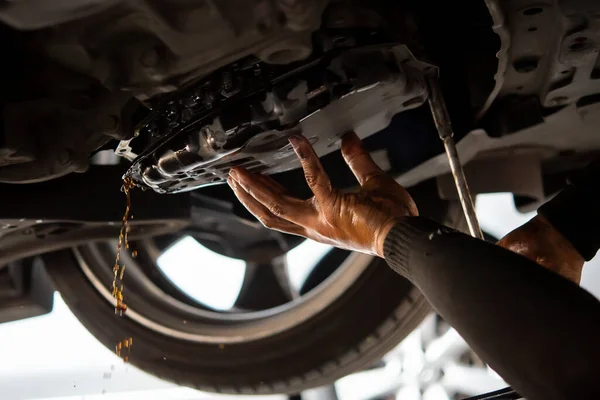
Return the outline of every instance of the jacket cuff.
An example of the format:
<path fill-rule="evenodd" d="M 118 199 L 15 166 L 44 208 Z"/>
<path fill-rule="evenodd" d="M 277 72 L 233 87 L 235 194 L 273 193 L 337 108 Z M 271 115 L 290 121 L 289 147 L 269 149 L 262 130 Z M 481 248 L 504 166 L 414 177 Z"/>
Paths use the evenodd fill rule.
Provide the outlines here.
<path fill-rule="evenodd" d="M 406 217 L 399 220 L 388 233 L 384 242 L 384 256 L 387 263 L 398 273 L 405 277 L 410 277 L 410 256 L 411 252 L 420 240 L 433 240 L 435 236 L 452 230 L 431 220 L 421 217 Z"/>

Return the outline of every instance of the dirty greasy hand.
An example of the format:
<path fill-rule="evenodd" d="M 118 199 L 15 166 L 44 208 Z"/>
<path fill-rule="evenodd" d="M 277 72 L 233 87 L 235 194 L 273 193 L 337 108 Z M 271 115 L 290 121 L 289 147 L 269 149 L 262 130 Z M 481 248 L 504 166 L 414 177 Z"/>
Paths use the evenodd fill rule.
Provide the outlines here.
<path fill-rule="evenodd" d="M 551 270 L 576 283 L 580 284 L 582 269 L 585 261 L 579 253 L 564 236 L 563 236 L 546 220 L 542 216 L 538 215 L 520 227 L 511 232 L 498 242 L 498 245 L 514 252 L 536 262 L 546 268 Z"/>
<path fill-rule="evenodd" d="M 267 176 L 251 173 L 240 167 L 231 169 L 228 181 L 241 203 L 261 222 L 269 228 L 288 233 L 303 236 L 319 242 L 346 249 L 383 257 L 383 244 L 387 234 L 398 218 L 418 215 L 417 207 L 406 190 L 376 165 L 355 133 L 348 133 L 343 137 L 341 146 L 343 157 L 360 184 L 360 189 L 354 193 L 344 193 L 332 187 L 331 183 L 319 159 L 307 139 L 300 135 L 290 138 L 290 142 L 301 162 L 306 180 L 314 195 L 306 201 L 287 195 L 283 187 Z"/>

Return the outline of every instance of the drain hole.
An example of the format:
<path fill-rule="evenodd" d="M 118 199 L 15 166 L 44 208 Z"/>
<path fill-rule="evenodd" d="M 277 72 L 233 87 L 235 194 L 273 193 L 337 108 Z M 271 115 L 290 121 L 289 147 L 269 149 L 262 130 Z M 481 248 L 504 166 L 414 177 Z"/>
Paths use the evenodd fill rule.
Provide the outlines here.
<path fill-rule="evenodd" d="M 531 56 L 525 56 L 514 61 L 513 66 L 516 71 L 520 73 L 527 73 L 533 71 L 537 68 L 539 60 L 537 57 Z"/>
<path fill-rule="evenodd" d="M 577 108 L 578 108 L 593 104 L 600 102 L 600 93 L 596 93 L 598 94 L 588 95 L 590 96 L 585 96 L 578 100 L 576 103 Z"/>
<path fill-rule="evenodd" d="M 415 97 L 406 101 L 401 105 L 404 107 L 409 107 L 417 105 L 421 105 L 419 104 L 423 103 L 423 99 L 420 97 Z"/>
<path fill-rule="evenodd" d="M 531 7 L 533 8 L 529 8 L 523 11 L 523 15 L 530 16 L 536 15 L 542 13 L 543 11 L 543 9 L 539 7 Z"/>

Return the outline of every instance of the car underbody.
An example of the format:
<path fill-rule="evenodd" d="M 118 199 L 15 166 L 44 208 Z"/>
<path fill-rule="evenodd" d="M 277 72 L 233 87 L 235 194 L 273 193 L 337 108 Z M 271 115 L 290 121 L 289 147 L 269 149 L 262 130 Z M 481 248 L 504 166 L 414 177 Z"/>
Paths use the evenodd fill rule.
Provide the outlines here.
<path fill-rule="evenodd" d="M 54 3 L 34 0 L 0 4 L 0 35 L 3 47 L 0 148 L 0 274 L 4 274 L 0 322 L 48 312 L 48 291 L 33 287 L 44 280 L 34 261 L 39 254 L 117 238 L 125 202 L 119 190 L 124 174 L 135 182 L 130 237 L 134 240 L 185 232 L 213 251 L 260 265 L 289 251 L 299 239 L 269 232 L 242 208 L 223 182 L 232 166 L 272 175 L 296 196 L 310 196 L 287 137 L 301 133 L 310 139 L 336 187 L 351 188 L 357 184 L 345 168 L 338 150 L 341 136 L 350 129 L 358 133 L 378 164 L 408 188 L 432 185 L 442 200 L 457 200 L 449 168 L 427 105 L 426 76 L 438 75 L 448 105 L 462 162 L 473 193 L 512 192 L 519 210 L 532 210 L 560 190 L 567 175 L 583 167 L 600 151 L 600 3 L 581 0 L 469 0 L 457 4 L 445 1 L 279 0 L 71 0 Z"/>
<path fill-rule="evenodd" d="M 440 11 L 424 15 L 424 4 L 389 2 L 274 1 L 175 2 L 117 1 L 66 2 L 40 10 L 31 5 L 13 4 L 0 11 L 5 47 L 2 138 L 0 150 L 0 182 L 21 184 L 47 181 L 72 173 L 83 173 L 107 161 L 89 156 L 114 150 L 132 163 L 124 173 L 131 174 L 138 186 L 161 193 L 188 191 L 223 182 L 230 166 L 243 166 L 254 172 L 276 174 L 299 167 L 286 138 L 301 131 L 311 139 L 320 157 L 338 150 L 340 135 L 353 129 L 372 146 L 380 162 L 408 187 L 437 176 L 442 197 L 456 196 L 448 183 L 448 169 L 431 129 L 431 118 L 422 106 L 428 98 L 423 75 L 439 73 L 456 130 L 459 147 L 474 192 L 507 191 L 516 193 L 518 206 L 532 208 L 558 190 L 566 173 L 582 166 L 600 146 L 596 131 L 600 68 L 597 59 L 600 30 L 592 2 L 565 1 L 536 6 L 526 1 L 471 3 L 458 7 L 432 1 L 429 6 Z M 3 210 L 3 236 L 40 227 L 33 221 L 53 219 L 43 213 L 30 213 L 13 206 Z M 28 189 L 6 185 L 3 193 Z M 7 205 L 24 204 L 7 197 Z M 70 203 L 78 203 L 78 195 L 72 194 Z M 294 187 L 302 184 L 283 178 Z M 59 217 L 72 221 L 67 212 Z M 342 186 L 352 185 L 340 177 Z"/>

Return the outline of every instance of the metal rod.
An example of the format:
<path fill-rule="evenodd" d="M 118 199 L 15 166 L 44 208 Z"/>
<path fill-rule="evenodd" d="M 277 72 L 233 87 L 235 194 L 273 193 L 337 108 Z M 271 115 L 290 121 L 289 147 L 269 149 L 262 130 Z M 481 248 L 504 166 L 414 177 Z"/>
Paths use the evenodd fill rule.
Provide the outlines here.
<path fill-rule="evenodd" d="M 429 97 L 429 103 L 437 130 L 441 140 L 443 141 L 446 153 L 459 197 L 471 235 L 484 241 L 483 234 L 479 225 L 474 205 L 464 172 L 459 157 L 453 136 L 453 132 L 450 119 L 443 97 L 439 83 L 436 77 L 428 77 Z"/>

